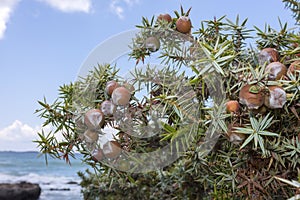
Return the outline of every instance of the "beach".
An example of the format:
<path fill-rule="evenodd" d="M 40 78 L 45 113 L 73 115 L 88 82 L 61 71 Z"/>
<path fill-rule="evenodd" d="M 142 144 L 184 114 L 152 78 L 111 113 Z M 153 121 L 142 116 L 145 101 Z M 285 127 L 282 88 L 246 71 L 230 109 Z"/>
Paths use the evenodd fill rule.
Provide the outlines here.
<path fill-rule="evenodd" d="M 15 152 L 7 151 L 5 152 L 0 152 L 0 183 L 18 183 L 24 181 L 39 184 L 42 190 L 39 200 L 55 200 L 59 199 L 70 200 L 79 200 L 83 199 L 81 192 L 81 188 L 79 184 L 80 183 L 80 179 L 77 174 L 78 171 L 84 171 L 88 167 L 80 161 L 80 155 L 78 155 L 79 159 L 71 159 L 71 165 L 66 164 L 63 160 L 54 159 L 48 156 L 48 164 L 47 166 L 43 156 L 38 157 L 39 153 L 37 152 Z"/>

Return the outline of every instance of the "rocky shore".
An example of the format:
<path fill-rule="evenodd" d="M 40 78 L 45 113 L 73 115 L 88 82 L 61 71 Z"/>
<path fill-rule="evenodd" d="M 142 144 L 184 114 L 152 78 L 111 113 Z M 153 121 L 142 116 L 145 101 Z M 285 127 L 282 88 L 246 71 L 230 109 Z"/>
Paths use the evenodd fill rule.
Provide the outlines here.
<path fill-rule="evenodd" d="M 41 189 L 39 185 L 27 182 L 21 182 L 19 183 L 10 184 L 6 183 L 1 183 L 0 186 L 0 199 L 3 200 L 37 200 L 39 197 L 41 193 Z"/>

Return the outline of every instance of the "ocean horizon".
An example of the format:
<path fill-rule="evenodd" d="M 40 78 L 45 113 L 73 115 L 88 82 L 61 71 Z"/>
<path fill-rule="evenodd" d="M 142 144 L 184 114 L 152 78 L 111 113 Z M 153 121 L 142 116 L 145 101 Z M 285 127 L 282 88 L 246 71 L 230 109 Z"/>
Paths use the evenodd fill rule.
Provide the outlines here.
<path fill-rule="evenodd" d="M 84 172 L 88 168 L 89 168 L 86 164 L 82 163 L 80 154 L 75 154 L 77 159 L 71 158 L 71 165 L 67 164 L 64 160 L 56 159 L 48 156 L 48 166 L 46 163 L 44 156 L 38 156 L 41 154 L 37 151 L 0 151 L 0 183 L 18 183 L 24 181 L 39 184 L 42 190 L 39 200 L 56 200 L 60 199 L 69 200 L 79 200 L 83 199 L 81 192 L 81 188 L 79 184 L 81 180 L 77 174 L 78 171 Z"/>

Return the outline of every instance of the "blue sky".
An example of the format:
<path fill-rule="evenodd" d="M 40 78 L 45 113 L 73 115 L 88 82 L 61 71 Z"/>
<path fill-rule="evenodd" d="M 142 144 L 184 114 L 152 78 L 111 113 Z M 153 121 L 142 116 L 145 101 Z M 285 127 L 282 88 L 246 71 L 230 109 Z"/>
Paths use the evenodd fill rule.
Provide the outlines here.
<path fill-rule="evenodd" d="M 142 16 L 150 18 L 161 13 L 170 13 L 174 16 L 173 11 L 179 9 L 181 4 L 185 9 L 192 7 L 190 16 L 194 27 L 199 27 L 201 20 L 213 19 L 214 16 L 219 17 L 225 15 L 233 21 L 239 13 L 241 19 L 249 18 L 247 27 L 251 28 L 255 25 L 263 28 L 266 22 L 278 30 L 278 17 L 284 22 L 288 22 L 290 27 L 294 27 L 294 21 L 289 10 L 285 9 L 283 3 L 279 0 L 228 0 L 224 1 L 218 0 L 192 0 L 188 1 L 168 0 L 84 0 L 0 0 L 0 90 L 1 94 L 0 103 L 0 150 L 33 150 L 35 145 L 31 142 L 36 136 L 42 122 L 33 112 L 39 107 L 36 100 L 42 100 L 45 95 L 51 103 L 57 95 L 57 90 L 60 85 L 74 81 L 82 63 L 92 50 L 100 43 L 111 36 L 133 28 L 140 23 Z"/>

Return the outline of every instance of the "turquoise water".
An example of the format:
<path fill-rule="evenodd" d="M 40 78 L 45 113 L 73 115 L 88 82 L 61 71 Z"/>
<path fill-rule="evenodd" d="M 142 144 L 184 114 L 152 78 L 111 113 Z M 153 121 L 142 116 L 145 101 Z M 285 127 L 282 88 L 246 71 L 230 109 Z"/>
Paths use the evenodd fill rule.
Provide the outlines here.
<path fill-rule="evenodd" d="M 83 199 L 80 192 L 81 188 L 78 184 L 68 184 L 72 182 L 80 183 L 80 179 L 77 174 L 78 171 L 83 171 L 88 167 L 82 163 L 78 155 L 79 159 L 71 159 L 71 166 L 67 164 L 62 160 L 48 158 L 48 166 L 45 162 L 44 156 L 38 157 L 39 153 L 37 152 L 0 152 L 0 183 L 16 183 L 22 181 L 26 181 L 34 183 L 38 183 L 42 189 L 40 200 L 61 200 L 59 199 L 68 200 L 78 200 Z"/>

